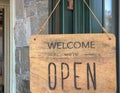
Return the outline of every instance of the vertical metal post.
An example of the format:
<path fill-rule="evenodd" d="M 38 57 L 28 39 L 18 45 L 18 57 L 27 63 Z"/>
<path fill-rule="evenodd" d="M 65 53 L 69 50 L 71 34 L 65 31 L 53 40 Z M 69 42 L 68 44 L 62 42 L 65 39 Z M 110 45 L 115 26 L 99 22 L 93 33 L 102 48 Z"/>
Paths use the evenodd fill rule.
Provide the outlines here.
<path fill-rule="evenodd" d="M 120 4 L 119 0 L 112 0 L 112 19 L 113 17 L 112 24 L 113 28 L 111 29 L 113 30 L 112 33 L 114 31 L 116 35 L 116 47 L 117 45 L 116 49 L 116 53 L 117 51 L 116 56 L 116 60 L 117 58 L 116 62 L 117 72 L 116 71 L 117 77 L 117 82 L 116 80 L 117 84 L 117 93 L 120 93 L 120 89 L 119 91 L 120 85 L 119 87 L 120 79 L 120 62 L 119 57 L 120 59 L 120 55 L 119 52 L 120 54 L 119 46 L 120 42 L 119 38 L 120 34 L 119 32 L 120 30 L 119 26 L 120 20 L 119 18 L 120 14 L 119 7 L 120 9 Z"/>
<path fill-rule="evenodd" d="M 74 11 L 72 11 L 67 8 L 68 6 L 68 1 L 66 0 L 61 0 L 60 5 L 60 33 L 63 34 L 72 34 L 73 32 L 73 13 L 72 12 Z"/>
<path fill-rule="evenodd" d="M 73 18 L 73 33 L 84 33 L 84 12 L 83 14 L 84 9 L 83 11 L 84 4 L 82 0 L 74 0 L 74 5 Z"/>

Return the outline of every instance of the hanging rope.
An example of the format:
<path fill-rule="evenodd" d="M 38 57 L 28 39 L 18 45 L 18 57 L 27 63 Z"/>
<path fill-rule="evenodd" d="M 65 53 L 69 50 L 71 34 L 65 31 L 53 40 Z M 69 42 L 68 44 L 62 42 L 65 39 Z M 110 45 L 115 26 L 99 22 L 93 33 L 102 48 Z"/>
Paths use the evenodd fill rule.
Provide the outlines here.
<path fill-rule="evenodd" d="M 58 1 L 53 9 L 48 17 L 43 24 L 38 32 L 38 34 L 39 34 L 46 29 L 46 25 L 51 17 L 58 6 L 61 0 L 58 0 Z"/>
<path fill-rule="evenodd" d="M 98 23 L 102 29 L 104 33 L 106 33 L 109 38 L 110 40 L 111 38 L 109 36 L 107 31 L 105 27 L 104 28 L 102 24 L 94 13 L 86 1 L 87 0 L 83 0 L 84 3 L 90 11 L 94 17 L 95 19 Z"/>
<path fill-rule="evenodd" d="M 48 17 L 40 28 L 40 30 L 38 31 L 38 35 L 39 34 L 46 29 L 46 25 L 51 17 L 58 6 L 61 0 L 58 0 L 55 6 Z M 106 35 L 110 38 L 108 39 L 112 39 L 109 37 L 109 35 L 105 27 L 104 28 L 102 24 L 94 13 L 86 1 L 87 0 L 83 0 L 84 3 L 87 7 L 94 17 L 95 19 L 98 23 L 102 29 L 105 34 L 106 32 Z"/>

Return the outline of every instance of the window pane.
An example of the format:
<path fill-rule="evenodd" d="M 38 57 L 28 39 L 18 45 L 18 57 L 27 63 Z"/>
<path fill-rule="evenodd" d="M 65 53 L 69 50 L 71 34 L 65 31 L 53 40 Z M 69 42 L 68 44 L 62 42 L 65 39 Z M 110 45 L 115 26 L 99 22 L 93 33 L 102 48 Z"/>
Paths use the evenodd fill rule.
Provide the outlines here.
<path fill-rule="evenodd" d="M 105 14 L 104 12 L 105 16 L 104 23 L 105 27 L 109 33 L 116 33 L 112 31 L 112 0 L 105 0 Z"/>

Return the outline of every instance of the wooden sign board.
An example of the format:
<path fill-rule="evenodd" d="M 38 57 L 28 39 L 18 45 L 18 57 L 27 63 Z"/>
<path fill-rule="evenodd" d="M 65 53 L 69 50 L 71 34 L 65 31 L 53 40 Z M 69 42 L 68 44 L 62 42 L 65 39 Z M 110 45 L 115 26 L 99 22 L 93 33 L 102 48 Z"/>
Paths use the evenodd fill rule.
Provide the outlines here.
<path fill-rule="evenodd" d="M 114 35 L 110 34 L 109 33 L 109 37 L 112 39 L 108 39 L 108 36 L 105 34 L 74 34 L 70 35 L 36 35 L 31 37 L 30 42 L 30 88 L 32 93 L 116 93 L 116 46 L 115 39 Z"/>

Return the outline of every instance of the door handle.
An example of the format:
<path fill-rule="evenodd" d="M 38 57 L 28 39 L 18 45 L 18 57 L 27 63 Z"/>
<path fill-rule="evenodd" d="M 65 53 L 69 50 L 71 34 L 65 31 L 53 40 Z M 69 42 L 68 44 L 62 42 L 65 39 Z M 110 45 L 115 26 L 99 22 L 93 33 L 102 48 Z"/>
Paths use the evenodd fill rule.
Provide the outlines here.
<path fill-rule="evenodd" d="M 69 10 L 73 10 L 73 0 L 68 0 L 68 5 L 67 9 Z"/>

